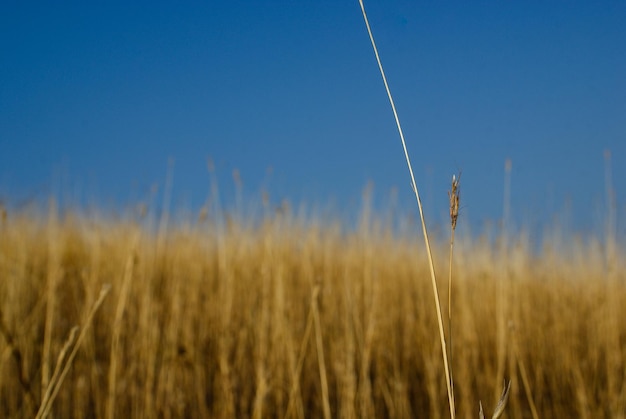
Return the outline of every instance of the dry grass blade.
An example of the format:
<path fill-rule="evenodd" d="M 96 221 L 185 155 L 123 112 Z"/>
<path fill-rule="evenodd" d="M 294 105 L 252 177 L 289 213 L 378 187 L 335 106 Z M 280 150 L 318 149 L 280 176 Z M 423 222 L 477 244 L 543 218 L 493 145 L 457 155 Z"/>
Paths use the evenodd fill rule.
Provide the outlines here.
<path fill-rule="evenodd" d="M 453 175 L 451 184 L 451 188 L 448 192 L 450 207 L 450 220 L 451 226 L 449 247 L 449 267 L 448 290 L 448 332 L 449 344 L 448 357 L 450 365 L 450 385 L 452 392 L 452 398 L 454 399 L 453 365 L 452 318 L 452 288 L 453 256 L 455 232 L 459 212 L 460 194 L 460 189 L 459 185 L 460 175 L 458 177 Z"/>
<path fill-rule="evenodd" d="M 47 388 L 41 403 L 37 418 L 44 417 L 45 412 L 47 411 L 52 399 L 53 394 L 64 366 L 64 361 L 66 361 L 66 355 L 74 343 L 79 329 L 76 325 L 71 330 L 69 336 L 57 358 L 56 366 L 51 378 L 50 384 Z"/>
<path fill-rule="evenodd" d="M 315 329 L 316 345 L 322 393 L 323 410 L 325 419 L 331 419 L 331 413 L 329 399 L 328 379 L 327 378 L 323 344 L 321 330 L 321 325 L 318 308 L 319 286 L 318 284 L 314 290 L 312 300 L 312 310 Z"/>
<path fill-rule="evenodd" d="M 118 358 L 120 354 L 119 348 L 123 324 L 123 317 L 129 297 L 135 258 L 135 253 L 139 239 L 139 234 L 137 231 L 132 239 L 130 250 L 125 265 L 121 289 L 117 304 L 113 325 L 113 333 L 110 354 L 109 380 L 108 385 L 107 416 L 110 419 L 114 418 L 116 396 L 117 370 Z"/>
<path fill-rule="evenodd" d="M 509 383 L 505 385 L 503 391 L 492 416 L 491 419 L 499 419 L 503 412 L 505 408 L 508 401 L 511 385 L 511 380 Z M 484 419 L 484 413 L 481 401 L 479 402 L 479 419 Z"/>
<path fill-rule="evenodd" d="M 54 374 L 53 379 L 50 383 L 43 401 L 36 416 L 36 419 L 45 418 L 49 415 L 53 402 L 56 397 L 74 359 L 80 345 L 86 334 L 86 331 L 91 323 L 95 314 L 101 305 L 110 290 L 111 286 L 107 284 L 103 286 L 98 298 L 91 309 L 83 327 L 62 369 L 59 375 Z M 67 343 L 61 352 L 57 366 L 59 368 L 67 351 L 71 347 L 71 343 L 78 328 L 74 327 L 72 331 Z"/>
<path fill-rule="evenodd" d="M 510 391 L 511 385 L 511 381 L 509 381 L 509 382 L 504 388 L 501 396 L 497 404 L 491 419 L 498 419 L 502 414 L 503 413 L 509 398 Z"/>
<path fill-rule="evenodd" d="M 418 207 L 420 218 L 428 259 L 434 298 L 435 302 L 442 353 L 451 418 L 455 419 L 455 405 L 452 384 L 452 379 L 449 367 L 448 355 L 444 329 L 442 312 L 440 303 L 439 294 L 434 267 L 430 242 L 428 236 L 423 208 L 419 194 L 402 129 L 393 99 L 384 71 L 364 7 L 363 0 L 359 0 L 363 16 L 378 65 L 392 109 L 403 147 L 406 160 L 411 180 L 411 185 L 415 195 Z"/>

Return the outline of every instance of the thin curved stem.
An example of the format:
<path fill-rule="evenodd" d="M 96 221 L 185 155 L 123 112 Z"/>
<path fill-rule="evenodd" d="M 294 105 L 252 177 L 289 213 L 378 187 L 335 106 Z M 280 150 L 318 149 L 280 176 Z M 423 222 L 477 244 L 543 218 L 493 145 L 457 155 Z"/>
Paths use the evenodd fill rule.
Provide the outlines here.
<path fill-rule="evenodd" d="M 451 418 L 455 419 L 455 411 L 454 398 L 452 386 L 452 379 L 449 368 L 442 312 L 440 302 L 430 243 L 428 237 L 423 208 L 414 176 L 404 136 L 396 109 L 378 52 L 365 10 L 363 0 L 359 0 L 363 16 L 377 61 L 378 65 L 385 87 L 392 109 L 403 147 L 406 160 L 410 175 L 412 188 L 416 198 L 420 216 L 429 265 L 434 298 L 436 307 L 440 339 L 442 347 L 442 354 L 445 372 Z"/>

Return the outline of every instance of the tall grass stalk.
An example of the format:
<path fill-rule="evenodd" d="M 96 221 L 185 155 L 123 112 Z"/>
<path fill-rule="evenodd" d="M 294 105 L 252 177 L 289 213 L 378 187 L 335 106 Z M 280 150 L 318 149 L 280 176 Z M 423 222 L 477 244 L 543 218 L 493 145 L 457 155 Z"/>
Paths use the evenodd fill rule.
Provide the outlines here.
<path fill-rule="evenodd" d="M 48 217 L 48 226 L 49 232 L 48 239 L 48 265 L 46 281 L 46 314 L 44 332 L 42 361 L 41 376 L 41 385 L 42 389 L 48 388 L 50 378 L 53 331 L 55 321 L 56 289 L 59 278 L 61 275 L 59 264 L 58 247 L 58 237 L 57 233 L 58 229 L 57 212 L 55 201 L 51 199 Z"/>
<path fill-rule="evenodd" d="M 502 222 L 502 228 L 500 248 L 501 253 L 500 258 L 500 277 L 498 280 L 496 293 L 497 293 L 496 303 L 497 317 L 497 367 L 494 388 L 497 389 L 500 384 L 504 381 L 505 369 L 505 365 L 507 357 L 507 327 L 508 309 L 509 261 L 509 238 L 510 222 L 511 200 L 511 179 L 512 163 L 511 159 L 507 158 L 504 165 L 503 217 Z M 496 389 L 496 398 L 498 394 Z"/>
<path fill-rule="evenodd" d="M 605 237 L 605 258 L 607 301 L 606 308 L 606 315 L 609 320 L 608 327 L 606 331 L 606 336 L 613 336 L 610 342 L 614 349 L 607 356 L 606 365 L 609 389 L 610 393 L 620 392 L 620 396 L 612 401 L 610 408 L 612 416 L 618 416 L 626 410 L 626 372 L 621 378 L 613 376 L 609 371 L 624 371 L 626 367 L 623 357 L 619 357 L 619 350 L 622 345 L 619 338 L 617 320 L 621 315 L 621 309 L 615 294 L 609 291 L 618 283 L 617 248 L 618 244 L 616 236 L 617 218 L 617 207 L 615 191 L 612 180 L 611 150 L 604 150 L 606 216 Z"/>
<path fill-rule="evenodd" d="M 312 302 L 312 309 L 316 341 L 316 347 L 320 377 L 323 409 L 324 415 L 324 419 L 331 419 L 331 412 L 329 400 L 329 389 L 326 368 L 326 364 L 324 356 L 324 347 L 322 337 L 322 329 L 319 312 L 318 305 L 319 286 L 316 286 L 313 293 Z"/>
<path fill-rule="evenodd" d="M 113 324 L 112 340 L 110 354 L 110 361 L 108 385 L 107 414 L 107 418 L 112 419 L 116 417 L 115 413 L 117 386 L 117 374 L 119 358 L 123 352 L 120 347 L 120 341 L 123 330 L 123 318 L 129 298 L 131 282 L 133 275 L 133 268 L 136 249 L 140 234 L 136 232 L 132 240 L 125 265 L 121 287 L 118 298 Z"/>
<path fill-rule="evenodd" d="M 45 419 L 50 413 L 52 404 L 58 393 L 64 380 L 68 373 L 73 361 L 91 323 L 96 312 L 97 312 L 110 290 L 109 284 L 103 286 L 99 296 L 93 305 L 84 323 L 83 328 L 74 342 L 75 336 L 79 329 L 76 326 L 71 329 L 70 335 L 59 355 L 57 362 L 57 366 L 42 400 L 36 419 Z M 67 351 L 72 348 L 68 356 L 66 357 Z"/>
<path fill-rule="evenodd" d="M 455 419 L 455 406 L 452 382 L 452 378 L 449 366 L 442 312 L 440 304 L 439 294 L 430 244 L 422 205 L 409 156 L 403 132 L 392 95 L 388 84 L 382 64 L 364 6 L 363 0 L 359 0 L 362 13 L 379 68 L 390 103 L 401 140 L 411 180 L 411 185 L 415 195 L 419 211 L 421 223 L 428 259 L 434 298 L 436 308 L 442 355 L 444 365 L 445 375 L 449 404 L 451 418 Z"/>
<path fill-rule="evenodd" d="M 460 173 L 458 177 L 453 175 L 451 184 L 451 188 L 448 193 L 449 201 L 450 229 L 449 252 L 449 262 L 448 293 L 448 325 L 449 347 L 448 357 L 450 364 L 450 373 L 452 393 L 454 398 L 454 382 L 452 381 L 453 373 L 453 345 L 452 340 L 453 336 L 452 327 L 452 289 L 453 267 L 453 263 L 454 241 L 459 211 L 460 199 L 460 189 L 459 185 L 460 179 Z"/>

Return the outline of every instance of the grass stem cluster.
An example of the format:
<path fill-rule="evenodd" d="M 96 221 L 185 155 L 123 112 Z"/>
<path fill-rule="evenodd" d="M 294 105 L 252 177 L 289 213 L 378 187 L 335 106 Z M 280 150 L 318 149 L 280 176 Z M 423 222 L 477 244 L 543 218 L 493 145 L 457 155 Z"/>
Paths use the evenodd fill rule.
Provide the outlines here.
<path fill-rule="evenodd" d="M 349 417 L 406 418 L 424 415 L 435 418 L 446 416 L 447 394 L 439 342 L 432 337 L 439 321 L 433 309 L 429 260 L 423 242 L 393 233 L 395 228 L 373 215 L 356 231 L 345 232 L 339 223 L 320 224 L 295 218 L 289 211 L 280 211 L 255 224 L 234 218 L 220 226 L 210 214 L 201 221 L 178 222 L 159 232 L 144 221 L 112 221 L 96 217 L 56 214 L 46 219 L 25 213 L 8 213 L 0 237 L 0 417 L 33 418 L 43 404 L 47 388 L 40 386 L 47 326 L 51 383 L 55 382 L 57 360 L 68 359 L 67 341 L 75 325 L 81 329 L 71 347 L 74 354 L 49 410 L 51 416 L 68 418 L 145 417 Z M 514 325 L 507 319 L 509 342 L 504 374 L 513 381 L 506 417 L 615 417 L 623 410 L 625 399 L 626 322 L 623 317 L 610 317 L 626 305 L 624 253 L 616 243 L 610 272 L 600 240 L 567 240 L 568 246 L 556 248 L 552 237 L 538 254 L 523 235 L 510 238 L 508 262 L 509 293 L 506 312 L 514 314 Z M 486 239 L 455 237 L 454 305 L 454 376 L 457 416 L 476 418 L 479 399 L 490 411 L 498 404 L 493 392 L 497 366 L 497 314 L 498 282 L 501 278 L 501 249 Z M 105 284 L 112 286 L 97 310 L 93 309 Z M 444 255 L 450 243 L 434 240 L 434 249 Z M 58 273 L 54 290 L 48 290 L 50 270 Z M 47 320 L 49 299 L 55 302 L 51 322 Z M 447 261 L 434 268 L 447 275 Z"/>

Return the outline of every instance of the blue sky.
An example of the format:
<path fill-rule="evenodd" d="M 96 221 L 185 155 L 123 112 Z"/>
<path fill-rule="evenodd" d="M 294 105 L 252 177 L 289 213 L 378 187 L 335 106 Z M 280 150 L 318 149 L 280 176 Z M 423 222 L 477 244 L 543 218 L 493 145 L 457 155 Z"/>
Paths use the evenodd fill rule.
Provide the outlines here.
<path fill-rule="evenodd" d="M 283 198 L 348 211 L 357 210 L 365 184 L 373 181 L 375 198 L 383 208 L 393 187 L 397 189 L 399 205 L 413 211 L 415 207 L 401 145 L 357 1 L 237 1 L 175 4 L 158 2 L 67 2 L 63 4 L 3 2 L 0 14 L 0 200 L 14 204 L 61 193 L 71 201 L 123 207 L 146 199 L 153 185 L 163 185 L 169 161 L 173 161 L 173 206 L 200 207 L 209 195 L 208 157 L 214 162 L 221 190 L 226 197 L 233 192 L 232 170 L 239 169 L 246 196 L 252 197 L 265 187 L 276 202 Z M 475 225 L 501 217 L 505 158 L 512 158 L 512 208 L 518 223 L 547 223 L 556 213 L 577 230 L 597 226 L 605 210 L 605 149 L 611 149 L 613 180 L 619 214 L 626 212 L 626 1 L 470 2 L 372 1 L 365 3 L 403 126 L 416 177 L 427 212 L 433 223 L 444 219 L 451 174 L 462 170 L 462 205 L 465 218 Z"/>

